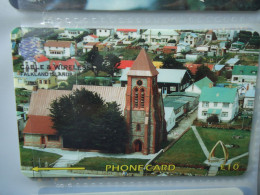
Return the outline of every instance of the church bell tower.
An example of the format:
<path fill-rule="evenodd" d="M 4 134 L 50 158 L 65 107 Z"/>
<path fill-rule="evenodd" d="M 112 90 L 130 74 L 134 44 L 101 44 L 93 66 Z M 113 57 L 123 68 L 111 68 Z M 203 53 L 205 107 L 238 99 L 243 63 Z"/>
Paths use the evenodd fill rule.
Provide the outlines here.
<path fill-rule="evenodd" d="M 158 72 L 149 58 L 145 50 L 142 49 L 129 71 L 127 75 L 128 79 L 127 84 L 126 98 L 125 115 L 128 128 L 129 137 L 129 141 L 126 149 L 128 153 L 135 152 L 141 152 L 146 155 L 156 153 L 160 148 L 162 140 L 165 140 L 167 135 L 166 130 L 166 123 L 164 117 L 164 111 L 162 99 L 161 95 L 158 90 L 157 79 Z"/>

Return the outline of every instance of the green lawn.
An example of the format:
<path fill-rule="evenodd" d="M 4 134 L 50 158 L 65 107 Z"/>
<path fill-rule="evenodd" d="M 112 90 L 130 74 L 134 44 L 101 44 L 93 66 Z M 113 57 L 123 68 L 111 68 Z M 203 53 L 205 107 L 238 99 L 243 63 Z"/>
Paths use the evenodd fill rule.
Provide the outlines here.
<path fill-rule="evenodd" d="M 119 165 L 140 165 L 144 165 L 149 161 L 146 159 L 135 159 L 117 158 L 99 157 L 88 157 L 90 158 L 85 158 L 81 160 L 81 161 L 74 165 L 74 167 L 84 167 L 88 170 L 94 170 L 105 171 L 106 169 L 106 165 L 114 165 L 115 167 Z"/>
<path fill-rule="evenodd" d="M 215 129 L 211 128 L 203 128 L 197 127 L 197 129 L 205 144 L 209 152 L 211 151 L 211 150 L 217 142 L 217 141 L 221 140 L 224 144 L 234 144 L 239 146 L 239 148 L 228 148 L 229 158 L 229 159 L 234 157 L 245 153 L 248 152 L 249 143 L 250 139 L 250 131 L 236 130 Z M 218 146 L 215 152 L 216 157 L 223 157 L 223 152 L 220 146 Z M 238 136 L 242 136 L 242 139 L 234 139 L 231 137 L 235 135 Z"/>
<path fill-rule="evenodd" d="M 202 151 L 200 146 L 192 130 L 190 129 L 184 136 L 167 151 L 160 157 L 156 160 L 156 163 L 165 163 L 180 164 L 199 165 L 203 165 L 203 162 L 207 159 Z"/>
<path fill-rule="evenodd" d="M 30 91 L 23 89 L 16 88 L 15 90 L 16 100 L 16 104 L 18 105 L 22 103 L 28 103 L 30 99 L 31 93 Z"/>
<path fill-rule="evenodd" d="M 21 165 L 24 166 L 39 166 L 39 160 L 40 158 L 41 166 L 41 167 L 45 167 L 45 162 L 49 162 L 47 163 L 49 164 L 54 162 L 61 157 L 61 155 L 59 155 L 52 153 L 39 151 L 31 149 L 27 149 L 22 147 L 23 144 L 20 144 L 20 151 Z"/>

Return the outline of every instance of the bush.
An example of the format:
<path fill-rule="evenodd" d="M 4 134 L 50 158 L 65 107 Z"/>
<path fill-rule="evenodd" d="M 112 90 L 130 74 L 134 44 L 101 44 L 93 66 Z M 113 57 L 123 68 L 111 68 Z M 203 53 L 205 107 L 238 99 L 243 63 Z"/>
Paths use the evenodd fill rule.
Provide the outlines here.
<path fill-rule="evenodd" d="M 219 123 L 219 119 L 217 115 L 216 116 L 215 114 L 207 118 L 207 122 L 211 124 L 214 124 Z"/>

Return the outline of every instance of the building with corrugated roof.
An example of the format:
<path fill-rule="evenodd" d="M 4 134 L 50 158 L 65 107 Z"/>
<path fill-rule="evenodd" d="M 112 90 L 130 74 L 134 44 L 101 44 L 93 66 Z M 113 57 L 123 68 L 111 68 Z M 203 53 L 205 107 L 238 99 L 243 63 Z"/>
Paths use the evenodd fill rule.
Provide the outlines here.
<path fill-rule="evenodd" d="M 74 41 L 67 41 L 51 40 L 47 40 L 45 44 L 44 45 L 44 50 L 47 57 L 52 58 L 59 58 L 57 59 L 68 58 L 74 56 L 76 52 L 75 43 Z"/>
<path fill-rule="evenodd" d="M 212 116 L 213 115 L 217 115 L 220 121 L 227 122 L 231 121 L 235 116 L 237 116 L 239 109 L 239 102 L 238 93 L 236 88 L 235 88 L 213 87 L 204 87 L 202 90 L 199 101 L 198 112 L 198 119 L 201 120 L 206 121 L 208 117 Z"/>
<path fill-rule="evenodd" d="M 232 71 L 232 77 L 231 82 L 234 83 L 251 83 L 255 84 L 257 79 L 258 66 L 251 66 L 239 65 L 235 65 Z"/>

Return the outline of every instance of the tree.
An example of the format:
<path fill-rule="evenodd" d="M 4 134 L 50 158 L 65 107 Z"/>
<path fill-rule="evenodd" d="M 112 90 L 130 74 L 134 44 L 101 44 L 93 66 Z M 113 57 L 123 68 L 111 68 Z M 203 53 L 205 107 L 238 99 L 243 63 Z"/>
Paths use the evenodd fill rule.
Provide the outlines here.
<path fill-rule="evenodd" d="M 172 39 L 167 42 L 169 43 L 176 43 L 176 40 L 174 39 Z"/>
<path fill-rule="evenodd" d="M 125 120 L 120 111 L 118 106 L 115 102 L 107 103 L 97 94 L 84 89 L 74 91 L 72 94 L 56 99 L 52 102 L 50 110 L 51 114 L 50 114 L 53 124 L 53 128 L 57 130 L 58 135 L 62 136 L 64 147 L 80 149 L 95 149 L 104 151 L 117 153 L 124 152 L 126 141 L 127 143 L 128 135 Z"/>
<path fill-rule="evenodd" d="M 103 60 L 104 62 L 103 56 L 99 54 L 98 50 L 95 48 L 92 49 L 92 50 L 88 52 L 85 58 L 87 62 L 91 64 L 91 70 L 94 72 L 95 76 L 98 76 L 98 74 L 103 68 Z"/>
<path fill-rule="evenodd" d="M 162 68 L 165 69 L 186 69 L 182 66 L 184 65 L 180 62 L 176 61 L 177 60 L 170 55 L 168 55 L 164 57 L 162 61 L 163 63 L 163 64 Z"/>
<path fill-rule="evenodd" d="M 120 58 L 113 54 L 108 54 L 105 58 L 105 62 L 104 71 L 110 75 L 112 78 L 114 74 L 114 73 L 120 71 L 117 68 L 120 64 L 121 61 Z"/>
<path fill-rule="evenodd" d="M 195 81 L 198 81 L 202 79 L 207 76 L 212 82 L 216 82 L 217 81 L 217 77 L 214 72 L 211 71 L 208 67 L 203 65 L 204 66 L 200 66 L 197 70 L 196 74 L 195 75 Z"/>

